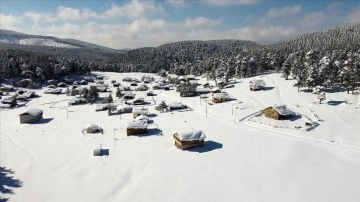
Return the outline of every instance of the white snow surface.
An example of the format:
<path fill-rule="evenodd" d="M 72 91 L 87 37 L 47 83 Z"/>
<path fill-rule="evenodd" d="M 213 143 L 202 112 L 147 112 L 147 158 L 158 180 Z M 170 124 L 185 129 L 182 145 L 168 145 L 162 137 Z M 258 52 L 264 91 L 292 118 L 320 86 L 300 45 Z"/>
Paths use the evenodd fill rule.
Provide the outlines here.
<path fill-rule="evenodd" d="M 133 119 L 132 113 L 108 116 L 107 112 L 95 112 L 91 104 L 67 106 L 70 96 L 45 94 L 40 90 L 35 90 L 41 97 L 32 99 L 24 106 L 12 109 L 0 109 L 0 166 L 14 172 L 8 176 L 21 182 L 19 187 L 9 185 L 10 178 L 1 179 L 0 184 L 13 192 L 0 193 L 2 197 L 15 201 L 41 202 L 46 201 L 58 202 L 63 201 L 135 201 L 235 201 L 303 201 L 326 202 L 339 201 L 356 202 L 360 197 L 360 110 L 356 108 L 358 97 L 345 92 L 327 93 L 324 104 L 314 104 L 316 97 L 312 93 L 297 92 L 297 88 L 292 87 L 294 80 L 285 80 L 275 73 L 258 77 L 266 82 L 268 89 L 263 91 L 250 91 L 248 84 L 252 78 L 238 79 L 235 87 L 224 90 L 238 100 L 214 104 L 198 97 L 182 98 L 174 91 L 154 90 L 155 97 L 146 97 L 146 92 L 135 92 L 137 96 L 144 96 L 148 104 L 150 122 L 148 126 L 148 136 L 126 136 L 127 123 Z M 306 117 L 319 124 L 316 128 L 307 131 L 284 127 L 271 127 L 250 121 L 259 116 L 262 109 L 281 103 L 293 111 L 304 116 L 296 120 L 305 128 L 301 120 Z M 187 151 L 182 151 L 176 148 L 172 135 L 174 131 L 191 131 L 202 130 L 206 135 L 205 146 Z M 42 109 L 44 120 L 36 124 L 20 124 L 18 115 L 30 108 Z M 164 99 L 167 103 L 178 101 L 188 105 L 192 110 L 159 113 L 154 107 Z M 102 73 L 110 84 L 111 80 L 121 80 L 127 76 L 140 79 L 143 73 Z M 82 128 L 89 123 L 99 124 L 104 131 L 102 135 L 82 135 Z M 109 150 L 109 156 L 92 156 L 93 148 L 99 145 Z M 111 87 L 115 99 L 116 87 Z M 286 122 L 279 121 L 279 126 L 292 121 Z M 265 117 L 261 117 L 261 121 L 266 121 Z M 274 125 L 277 121 L 269 120 Z"/>
<path fill-rule="evenodd" d="M 81 47 L 65 43 L 58 42 L 52 39 L 38 38 L 26 38 L 22 39 L 0 39 L 0 42 L 9 43 L 11 43 L 23 45 L 30 45 L 45 46 L 49 46 L 63 48 L 79 48 Z"/>

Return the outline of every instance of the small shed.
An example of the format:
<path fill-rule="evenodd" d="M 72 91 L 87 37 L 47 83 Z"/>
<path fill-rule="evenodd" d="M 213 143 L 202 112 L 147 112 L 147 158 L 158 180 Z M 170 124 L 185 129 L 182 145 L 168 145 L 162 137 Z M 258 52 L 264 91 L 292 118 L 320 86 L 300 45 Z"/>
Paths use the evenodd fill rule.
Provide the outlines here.
<path fill-rule="evenodd" d="M 38 121 L 43 118 L 43 110 L 34 108 L 32 108 L 19 115 L 20 119 L 20 123 L 33 123 Z"/>
<path fill-rule="evenodd" d="M 123 97 L 125 99 L 134 99 L 135 98 L 135 94 L 134 94 L 130 92 L 126 93 Z"/>
<path fill-rule="evenodd" d="M 135 120 L 144 120 L 148 122 L 149 122 L 149 117 L 145 115 L 141 115 L 137 117 L 136 116 Z"/>
<path fill-rule="evenodd" d="M 194 130 L 196 131 L 183 132 L 179 133 L 179 132 L 174 133 L 173 136 L 173 137 L 175 141 L 175 146 L 180 149 L 185 150 L 190 149 L 196 147 L 203 147 L 204 145 L 204 141 L 206 137 L 204 133 L 200 130 Z"/>
<path fill-rule="evenodd" d="M 85 98 L 75 97 L 73 98 L 68 101 L 68 105 L 77 105 L 86 103 L 87 101 Z"/>
<path fill-rule="evenodd" d="M 260 79 L 254 79 L 249 82 L 249 87 L 251 91 L 259 90 L 263 90 L 264 89 L 266 85 L 264 81 Z"/>
<path fill-rule="evenodd" d="M 3 104 L 8 105 L 8 107 L 15 107 L 17 104 L 16 97 L 14 96 L 3 96 L 0 102 Z"/>
<path fill-rule="evenodd" d="M 82 131 L 84 134 L 84 132 L 89 133 L 96 133 L 104 131 L 102 129 L 102 128 L 95 124 L 89 124 L 85 126 Z"/>
<path fill-rule="evenodd" d="M 134 100 L 132 102 L 133 105 L 141 105 L 145 104 L 145 101 L 143 97 L 138 97 L 134 98 Z"/>
<path fill-rule="evenodd" d="M 132 113 L 132 107 L 130 105 L 126 104 L 120 104 L 122 105 L 118 105 L 116 109 L 117 109 L 118 113 Z"/>
<path fill-rule="evenodd" d="M 229 101 L 231 99 L 229 94 L 225 93 L 226 92 L 222 92 L 220 93 L 213 93 L 212 97 L 212 101 L 215 103 L 219 103 Z"/>
<path fill-rule="evenodd" d="M 173 103 L 172 101 L 169 105 L 169 110 L 177 110 L 186 109 L 189 107 L 181 102 L 175 101 Z"/>
<path fill-rule="evenodd" d="M 19 81 L 19 86 L 23 87 L 27 87 L 31 85 L 33 82 L 31 79 L 23 79 Z"/>
<path fill-rule="evenodd" d="M 203 87 L 197 87 L 195 91 L 196 91 L 197 94 L 206 94 L 211 92 L 211 89 Z"/>
<path fill-rule="evenodd" d="M 143 107 L 135 107 L 132 109 L 133 117 L 133 118 L 137 118 L 135 117 L 142 115 L 147 115 L 148 113 L 148 109 Z"/>
<path fill-rule="evenodd" d="M 269 107 L 264 110 L 265 114 L 265 118 L 266 117 L 277 120 L 283 120 L 290 119 L 292 116 L 293 112 L 290 110 L 284 105 L 281 105 L 277 106 L 273 106 Z"/>
<path fill-rule="evenodd" d="M 146 120 L 136 120 L 128 122 L 127 129 L 127 136 L 134 135 L 145 134 L 149 131 L 147 130 L 148 124 Z"/>
<path fill-rule="evenodd" d="M 15 89 L 14 86 L 9 85 L 1 84 L 0 89 L 1 91 L 6 92 L 11 92 Z"/>
<path fill-rule="evenodd" d="M 50 85 L 57 85 L 58 83 L 58 81 L 54 79 L 50 80 L 49 80 L 46 82 Z"/>

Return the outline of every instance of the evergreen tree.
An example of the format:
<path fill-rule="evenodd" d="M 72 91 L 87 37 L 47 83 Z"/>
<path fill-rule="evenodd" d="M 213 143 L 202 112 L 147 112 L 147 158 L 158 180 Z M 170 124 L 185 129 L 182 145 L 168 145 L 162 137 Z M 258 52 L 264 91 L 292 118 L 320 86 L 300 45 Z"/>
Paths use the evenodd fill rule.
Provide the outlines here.
<path fill-rule="evenodd" d="M 120 98 L 121 96 L 121 91 L 119 87 L 117 87 L 116 93 L 116 97 Z"/>
<path fill-rule="evenodd" d="M 86 98 L 88 101 L 89 102 L 93 102 L 97 99 L 98 99 L 99 96 L 97 87 L 93 85 L 91 85 L 89 89 L 88 97 Z"/>

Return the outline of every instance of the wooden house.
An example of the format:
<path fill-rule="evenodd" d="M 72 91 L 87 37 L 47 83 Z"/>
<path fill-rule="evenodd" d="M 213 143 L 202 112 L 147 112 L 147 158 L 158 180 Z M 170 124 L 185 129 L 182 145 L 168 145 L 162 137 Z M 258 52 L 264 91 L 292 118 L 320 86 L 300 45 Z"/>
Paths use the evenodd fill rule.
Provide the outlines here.
<path fill-rule="evenodd" d="M 19 86 L 23 87 L 27 87 L 31 85 L 33 82 L 31 79 L 23 79 L 19 81 Z"/>
<path fill-rule="evenodd" d="M 79 97 L 75 97 L 73 98 L 68 101 L 68 105 L 78 105 L 87 103 L 87 100 L 84 98 Z"/>
<path fill-rule="evenodd" d="M 259 90 L 263 90 L 264 89 L 266 85 L 264 81 L 260 79 L 254 79 L 249 82 L 249 87 L 251 91 Z"/>
<path fill-rule="evenodd" d="M 58 81 L 54 79 L 50 80 L 49 80 L 46 82 L 50 85 L 57 85 L 58 83 Z"/>
<path fill-rule="evenodd" d="M 266 117 L 277 120 L 283 120 L 290 119 L 292 116 L 293 112 L 290 110 L 284 105 L 279 105 L 281 106 L 273 106 L 269 107 L 264 110 L 265 116 Z"/>
<path fill-rule="evenodd" d="M 194 131 L 184 132 L 181 133 L 177 132 L 173 134 L 173 137 L 175 141 L 175 146 L 180 149 L 185 150 L 190 149 L 196 147 L 203 147 L 204 145 L 204 141 L 206 137 L 204 133 L 202 131 L 198 130 Z"/>
<path fill-rule="evenodd" d="M 127 136 L 134 135 L 146 134 L 149 131 L 147 130 L 148 124 L 146 120 L 136 120 L 128 122 L 127 129 Z"/>
<path fill-rule="evenodd" d="M 2 97 L 2 98 L 0 102 L 8 107 L 15 107 L 17 104 L 16 97 L 14 96 L 6 96 Z"/>
<path fill-rule="evenodd" d="M 132 109 L 133 117 L 134 118 L 135 118 L 140 115 L 148 115 L 148 109 L 143 107 L 135 107 Z"/>
<path fill-rule="evenodd" d="M 141 105 L 146 104 L 145 99 L 142 97 L 138 97 L 134 98 L 134 100 L 132 102 L 133 105 Z"/>
<path fill-rule="evenodd" d="M 9 85 L 1 84 L 0 89 L 1 91 L 6 92 L 10 92 L 14 91 L 15 87 L 14 89 L 14 86 Z"/>
<path fill-rule="evenodd" d="M 19 115 L 20 119 L 20 123 L 33 123 L 39 121 L 43 116 L 43 110 L 38 109 L 34 108 L 32 108 Z"/>
<path fill-rule="evenodd" d="M 229 94 L 225 93 L 226 92 L 222 92 L 220 93 L 213 93 L 212 97 L 212 101 L 215 103 L 219 103 L 229 101 L 231 99 Z"/>
<path fill-rule="evenodd" d="M 89 133 L 98 133 L 103 131 L 102 128 L 95 124 L 89 124 L 85 126 L 82 131 L 84 135 L 84 132 Z"/>

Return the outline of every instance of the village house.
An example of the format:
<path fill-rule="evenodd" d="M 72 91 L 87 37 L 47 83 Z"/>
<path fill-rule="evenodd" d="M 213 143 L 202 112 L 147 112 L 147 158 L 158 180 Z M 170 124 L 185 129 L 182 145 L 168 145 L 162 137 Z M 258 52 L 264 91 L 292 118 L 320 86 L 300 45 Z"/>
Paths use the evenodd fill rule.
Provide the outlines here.
<path fill-rule="evenodd" d="M 137 118 L 135 117 L 142 115 L 147 115 L 148 113 L 148 109 L 143 107 L 135 107 L 132 109 L 133 117 L 133 118 Z"/>
<path fill-rule="evenodd" d="M 278 106 L 273 106 L 269 107 L 264 110 L 265 116 L 266 117 L 277 120 L 283 120 L 290 119 L 292 116 L 293 112 L 290 110 L 284 105 L 280 105 Z"/>
<path fill-rule="evenodd" d="M 1 84 L 0 89 L 1 91 L 6 92 L 12 92 L 14 90 L 14 86 L 9 85 Z"/>
<path fill-rule="evenodd" d="M 34 108 L 32 108 L 19 115 L 20 119 L 20 123 L 33 123 L 38 121 L 43 118 L 43 110 Z"/>
<path fill-rule="evenodd" d="M 147 120 L 136 120 L 128 122 L 127 129 L 127 136 L 134 135 L 146 134 L 148 131 L 147 129 L 148 125 Z"/>
<path fill-rule="evenodd" d="M 225 92 L 221 92 L 219 93 L 213 93 L 212 97 L 212 101 L 215 103 L 219 103 L 224 102 L 232 100 L 231 99 L 229 94 Z"/>
<path fill-rule="evenodd" d="M 192 149 L 190 148 L 199 147 L 203 147 L 204 145 L 204 141 L 206 137 L 204 133 L 200 130 L 194 130 L 196 131 L 182 132 L 177 132 L 173 134 L 173 137 L 175 141 L 175 146 L 180 149 L 183 150 Z"/>
<path fill-rule="evenodd" d="M 266 85 L 264 81 L 260 79 L 254 79 L 249 82 L 249 87 L 251 91 L 259 90 L 263 90 L 264 89 Z"/>
<path fill-rule="evenodd" d="M 14 96 L 3 96 L 0 102 L 1 102 L 2 106 L 7 108 L 14 107 L 17 105 L 16 97 Z"/>

